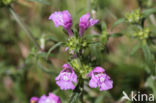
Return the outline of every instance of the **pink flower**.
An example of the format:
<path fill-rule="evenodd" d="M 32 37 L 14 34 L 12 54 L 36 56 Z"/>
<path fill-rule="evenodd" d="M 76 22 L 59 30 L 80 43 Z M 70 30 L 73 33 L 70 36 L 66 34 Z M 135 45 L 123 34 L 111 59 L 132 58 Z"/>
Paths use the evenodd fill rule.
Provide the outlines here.
<path fill-rule="evenodd" d="M 79 29 L 79 35 L 82 36 L 85 30 L 86 30 L 90 27 L 99 22 L 97 21 L 99 20 L 97 20 L 90 18 L 90 14 L 88 13 L 84 15 L 80 18 Z"/>
<path fill-rule="evenodd" d="M 44 95 L 39 98 L 37 97 L 33 97 L 30 99 L 30 103 L 61 103 L 61 101 L 59 97 L 52 93 L 49 93 L 49 96 Z"/>
<path fill-rule="evenodd" d="M 88 75 L 88 77 L 91 77 L 91 80 L 89 81 L 89 85 L 91 88 L 95 88 L 99 87 L 100 89 L 100 91 L 112 89 L 110 88 L 113 88 L 113 82 L 110 77 L 106 74 L 104 69 L 101 67 L 97 67 L 93 69 Z"/>
<path fill-rule="evenodd" d="M 72 25 L 72 18 L 70 14 L 67 10 L 63 10 L 65 11 L 60 11 L 52 13 L 49 18 L 50 21 L 51 19 L 54 23 L 56 27 L 61 26 L 63 26 L 66 31 L 68 32 L 69 36 L 73 36 L 73 33 L 71 29 Z"/>
<path fill-rule="evenodd" d="M 64 68 L 56 78 L 56 83 L 62 90 L 66 90 L 71 89 L 73 90 L 75 87 L 73 83 L 73 82 L 76 83 L 77 83 L 77 76 L 74 71 L 72 67 L 68 64 L 64 64 L 63 67 Z"/>

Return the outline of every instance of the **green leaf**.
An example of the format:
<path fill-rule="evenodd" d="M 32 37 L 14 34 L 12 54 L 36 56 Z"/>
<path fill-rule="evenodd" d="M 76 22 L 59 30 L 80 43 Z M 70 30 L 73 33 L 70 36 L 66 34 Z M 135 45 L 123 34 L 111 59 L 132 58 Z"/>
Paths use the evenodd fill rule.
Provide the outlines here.
<path fill-rule="evenodd" d="M 156 78 L 155 80 L 156 77 L 152 76 L 151 76 L 147 79 L 147 83 L 146 81 L 148 88 L 149 86 L 152 90 L 154 94 L 154 95 L 156 99 L 156 87 L 155 89 L 156 83 Z"/>
<path fill-rule="evenodd" d="M 102 25 L 102 31 L 106 31 L 107 29 L 107 25 L 104 23 L 106 22 L 102 22 L 101 27 Z"/>
<path fill-rule="evenodd" d="M 58 41 L 55 37 L 47 36 L 46 35 L 46 40 L 49 41 L 58 42 Z"/>
<path fill-rule="evenodd" d="M 105 92 L 103 92 L 102 95 L 98 96 L 96 100 L 95 99 L 95 103 L 102 103 L 103 100 L 105 96 Z"/>
<path fill-rule="evenodd" d="M 146 17 L 150 15 L 151 14 L 156 13 L 156 8 L 150 8 L 152 9 L 147 9 L 143 11 L 143 16 Z"/>
<path fill-rule="evenodd" d="M 96 98 L 95 103 L 102 103 L 104 99 L 104 97 L 106 97 L 110 99 L 108 100 L 113 100 L 113 99 L 110 93 L 106 91 L 103 92 L 103 93 Z"/>
<path fill-rule="evenodd" d="M 121 33 L 114 33 L 107 36 L 110 37 L 120 37 L 124 35 Z"/>
<path fill-rule="evenodd" d="M 141 48 L 140 42 L 139 44 L 138 44 L 131 50 L 130 55 L 134 55 L 137 51 L 140 47 Z"/>
<path fill-rule="evenodd" d="M 42 71 L 46 73 L 51 74 L 56 76 L 57 74 L 57 72 L 55 71 L 51 71 L 47 69 L 44 65 L 43 66 L 39 60 L 38 59 L 37 64 Z"/>
<path fill-rule="evenodd" d="M 145 61 L 148 67 L 149 69 L 150 67 L 150 72 L 153 73 L 154 69 L 154 64 L 153 55 L 152 55 L 148 46 L 145 42 L 143 45 L 142 43 L 142 48 L 144 55 Z"/>
<path fill-rule="evenodd" d="M 78 92 L 74 92 L 69 101 L 69 103 L 75 103 L 78 99 L 80 95 L 80 93 Z"/>
<path fill-rule="evenodd" d="M 122 18 L 118 19 L 118 20 L 113 23 L 115 24 L 113 24 L 111 29 L 112 29 L 119 24 L 123 23 L 125 20 L 125 18 Z"/>
<path fill-rule="evenodd" d="M 57 43 L 50 48 L 47 54 L 47 58 L 46 56 L 47 60 L 51 52 L 52 51 L 63 44 L 63 42 L 59 42 Z"/>

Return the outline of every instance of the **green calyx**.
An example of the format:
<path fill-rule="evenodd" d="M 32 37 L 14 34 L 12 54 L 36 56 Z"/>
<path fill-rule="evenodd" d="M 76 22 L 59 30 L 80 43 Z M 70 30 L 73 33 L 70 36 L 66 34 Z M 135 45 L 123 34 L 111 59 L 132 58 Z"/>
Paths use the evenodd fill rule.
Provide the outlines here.
<path fill-rule="evenodd" d="M 73 37 L 69 38 L 66 44 L 66 47 L 68 47 L 68 50 L 70 54 L 81 53 L 79 52 L 88 46 L 88 45 L 87 41 L 85 39 L 81 38 L 76 38 L 74 35 Z"/>
<path fill-rule="evenodd" d="M 79 59 L 73 59 L 70 63 L 75 71 L 76 73 L 77 71 L 78 76 L 84 79 L 85 79 L 87 75 L 92 69 L 92 67 L 88 65 L 84 64 L 81 63 Z"/>

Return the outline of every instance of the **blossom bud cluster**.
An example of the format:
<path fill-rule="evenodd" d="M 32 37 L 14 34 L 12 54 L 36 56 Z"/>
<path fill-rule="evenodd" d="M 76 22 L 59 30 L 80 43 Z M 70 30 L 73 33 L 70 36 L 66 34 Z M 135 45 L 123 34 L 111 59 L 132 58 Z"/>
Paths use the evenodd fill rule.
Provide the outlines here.
<path fill-rule="evenodd" d="M 133 35 L 141 40 L 144 40 L 148 38 L 150 30 L 149 28 L 145 28 L 143 29 L 138 31 L 133 34 Z"/>
<path fill-rule="evenodd" d="M 68 38 L 66 45 L 66 51 L 69 51 L 70 54 L 75 54 L 81 52 L 79 51 L 85 49 L 88 45 L 87 41 L 85 39 L 81 38 L 77 38 L 74 36 L 70 38 Z"/>
<path fill-rule="evenodd" d="M 136 9 L 138 10 L 135 10 L 130 13 L 126 13 L 125 16 L 126 21 L 130 23 L 139 23 L 140 19 L 141 21 L 142 16 L 140 10 L 141 9 Z"/>
<path fill-rule="evenodd" d="M 10 4 L 13 0 L 0 0 L 0 8 L 2 6 L 6 6 Z"/>

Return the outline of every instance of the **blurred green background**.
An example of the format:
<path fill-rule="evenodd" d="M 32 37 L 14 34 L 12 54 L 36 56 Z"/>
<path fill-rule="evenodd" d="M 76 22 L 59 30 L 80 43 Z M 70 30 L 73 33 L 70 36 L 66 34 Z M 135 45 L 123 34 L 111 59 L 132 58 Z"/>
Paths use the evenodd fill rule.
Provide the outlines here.
<path fill-rule="evenodd" d="M 4 7 L 4 6 L 0 8 L 0 103 L 29 103 L 29 99 L 33 96 L 37 96 L 39 97 L 44 94 L 48 94 L 48 92 L 52 92 L 58 95 L 61 99 L 63 103 L 67 103 L 72 94 L 72 90 L 64 91 L 60 90 L 55 82 L 55 78 L 62 69 L 62 65 L 68 61 L 68 54 L 64 50 L 65 47 L 59 47 L 52 51 L 47 61 L 45 58 L 44 58 L 48 51 L 53 45 L 59 41 L 63 42 L 67 40 L 68 36 L 64 33 L 62 27 L 56 28 L 52 22 L 48 20 L 50 14 L 55 11 L 69 10 L 73 18 L 73 27 L 77 26 L 80 17 L 87 12 L 90 12 L 92 16 L 100 20 L 100 23 L 94 27 L 90 28 L 84 35 L 96 34 L 100 34 L 102 32 L 101 27 L 101 23 L 105 22 L 107 26 L 107 30 L 108 34 L 119 32 L 124 32 L 123 36 L 120 37 L 110 38 L 104 47 L 94 46 L 91 49 L 91 54 L 94 59 L 95 57 L 95 64 L 104 67 L 106 71 L 111 77 L 114 82 L 114 88 L 109 91 L 100 92 L 98 89 L 90 89 L 87 84 L 85 87 L 85 92 L 84 99 L 85 103 L 132 103 L 127 101 L 121 101 L 122 95 L 123 97 L 122 91 L 125 91 L 129 96 L 131 91 L 141 91 L 141 93 L 151 94 L 152 93 L 156 94 L 156 82 L 155 75 L 151 75 L 148 71 L 145 61 L 143 52 L 141 48 L 137 49 L 139 42 L 137 39 L 131 38 L 126 35 L 132 32 L 127 29 L 129 25 L 121 24 L 111 30 L 113 23 L 120 18 L 123 18 L 125 13 L 140 8 L 140 0 L 14 0 L 11 5 L 12 7 L 19 16 L 22 22 L 24 22 L 26 26 L 30 31 L 39 45 L 43 45 L 43 49 L 42 52 L 35 49 L 34 45 L 25 32 L 18 24 L 11 13 L 8 6 Z M 151 17 L 148 17 L 145 22 L 145 26 L 149 27 L 153 33 L 154 36 L 156 36 L 156 19 L 151 19 Z M 156 4 L 155 0 L 141 0 L 141 9 L 156 8 Z M 156 45 L 150 43 L 149 48 L 152 54 L 156 55 Z M 45 45 L 40 41 L 45 40 Z M 38 63 L 38 58 L 42 58 Z M 155 18 L 156 14 L 152 14 L 154 17 Z"/>

